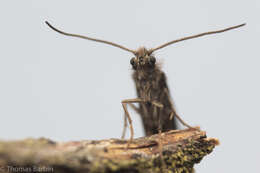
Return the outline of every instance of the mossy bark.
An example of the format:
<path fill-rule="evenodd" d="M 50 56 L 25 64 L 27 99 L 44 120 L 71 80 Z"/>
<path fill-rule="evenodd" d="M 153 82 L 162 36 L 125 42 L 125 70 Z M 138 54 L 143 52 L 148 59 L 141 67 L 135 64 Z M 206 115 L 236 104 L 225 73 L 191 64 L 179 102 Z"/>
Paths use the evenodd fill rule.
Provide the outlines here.
<path fill-rule="evenodd" d="M 126 140 L 113 139 L 94 141 L 89 140 L 73 142 L 55 142 L 44 138 L 36 139 L 27 139 L 19 141 L 0 141 L 0 172 L 18 172 L 44 172 L 67 173 L 78 172 L 101 173 L 138 173 L 175 172 L 177 173 L 192 172 L 194 164 L 199 163 L 203 157 L 210 153 L 218 143 L 217 139 L 210 139 L 206 137 L 206 133 L 197 129 L 189 129 L 185 130 L 176 130 L 163 133 L 160 135 L 156 135 L 135 139 L 129 146 Z"/>

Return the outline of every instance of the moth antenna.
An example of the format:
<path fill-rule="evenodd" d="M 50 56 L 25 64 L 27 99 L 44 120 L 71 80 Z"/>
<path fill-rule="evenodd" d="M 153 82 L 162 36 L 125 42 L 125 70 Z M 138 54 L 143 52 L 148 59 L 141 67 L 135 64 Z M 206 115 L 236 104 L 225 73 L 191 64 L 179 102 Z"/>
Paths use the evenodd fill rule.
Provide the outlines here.
<path fill-rule="evenodd" d="M 200 37 L 207 35 L 213 34 L 220 33 L 234 29 L 241 27 L 247 24 L 245 23 L 242 24 L 230 27 L 220 30 L 206 32 L 190 36 L 185 37 L 175 40 L 168 42 L 162 45 L 155 48 L 149 50 L 149 52 L 150 54 L 155 51 L 170 45 L 172 44 L 186 40 L 195 38 Z"/>
<path fill-rule="evenodd" d="M 136 54 L 136 51 L 129 49 L 123 46 L 109 41 L 98 39 L 85 36 L 76 34 L 67 33 L 58 29 L 53 26 L 47 21 L 45 21 L 45 22 L 50 28 L 59 33 L 64 35 L 69 36 L 76 37 L 89 40 L 97 42 L 103 43 L 114 46 L 120 48 L 129 52 L 133 52 L 131 53 Z"/>

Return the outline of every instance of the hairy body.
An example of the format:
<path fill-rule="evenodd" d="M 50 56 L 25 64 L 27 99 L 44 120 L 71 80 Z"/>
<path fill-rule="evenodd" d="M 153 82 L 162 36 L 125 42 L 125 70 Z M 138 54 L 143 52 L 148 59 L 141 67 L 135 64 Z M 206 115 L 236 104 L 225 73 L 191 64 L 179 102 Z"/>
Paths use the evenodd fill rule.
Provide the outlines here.
<path fill-rule="evenodd" d="M 146 136 L 159 133 L 159 128 L 162 132 L 170 130 L 177 129 L 175 118 L 170 119 L 170 116 L 177 114 L 174 108 L 170 97 L 165 74 L 159 68 L 156 64 L 154 68 L 147 70 L 136 70 L 133 74 L 133 79 L 135 83 L 138 98 L 141 98 L 147 101 L 139 104 L 138 112 L 141 116 L 142 122 Z M 156 101 L 164 106 L 161 108 L 152 104 L 151 101 Z"/>

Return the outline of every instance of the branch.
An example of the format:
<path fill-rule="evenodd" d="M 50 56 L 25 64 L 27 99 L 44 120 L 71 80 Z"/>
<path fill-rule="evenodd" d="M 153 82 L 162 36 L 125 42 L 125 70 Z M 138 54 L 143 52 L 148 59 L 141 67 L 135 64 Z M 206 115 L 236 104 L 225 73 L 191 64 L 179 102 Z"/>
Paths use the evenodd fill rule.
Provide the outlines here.
<path fill-rule="evenodd" d="M 167 132 L 161 134 L 161 136 L 157 134 L 152 136 L 135 139 L 133 141 L 127 148 L 127 140 L 113 139 L 94 141 L 89 140 L 70 142 L 55 142 L 44 138 L 36 139 L 27 139 L 19 141 L 0 141 L 0 172 L 4 170 L 7 172 L 7 169 L 20 169 L 20 172 L 28 172 L 28 169 L 32 170 L 37 169 L 45 172 L 66 173 L 84 172 L 95 173 L 144 173 L 165 172 L 169 171 L 176 172 L 192 172 L 194 164 L 199 163 L 203 157 L 210 153 L 218 143 L 218 139 L 206 138 L 206 133 L 197 129 L 188 129 L 186 130 L 175 130 Z"/>

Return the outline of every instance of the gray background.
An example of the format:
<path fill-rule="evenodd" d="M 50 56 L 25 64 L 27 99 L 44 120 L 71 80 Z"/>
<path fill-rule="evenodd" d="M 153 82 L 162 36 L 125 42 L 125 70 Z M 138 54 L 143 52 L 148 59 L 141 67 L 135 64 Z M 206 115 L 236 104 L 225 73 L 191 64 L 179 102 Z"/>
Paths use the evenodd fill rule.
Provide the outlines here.
<path fill-rule="evenodd" d="M 94 1 L 26 0 L 20 1 L 8 0 L 0 0 L 0 11 L 1 25 L 0 32 L 0 138 L 8 140 L 30 137 L 45 137 L 61 141 L 89 139 L 116 138 L 120 137 L 123 125 L 123 110 L 121 106 L 121 100 L 136 97 L 134 86 L 131 76 L 132 71 L 129 62 L 132 55 L 120 49 L 106 45 L 74 38 L 65 37 L 54 32 L 43 23 L 48 19 L 53 25 L 68 32 L 82 34 L 112 41 L 133 49 L 143 45 L 149 48 L 157 46 L 168 41 L 192 34 L 228 27 L 246 22 L 247 26 L 239 29 L 216 35 L 196 39 L 176 44 L 160 50 L 155 53 L 157 60 L 163 63 L 163 69 L 167 75 L 171 94 L 176 104 L 177 111 L 190 125 L 200 125 L 202 130 L 206 130 L 209 137 L 218 137 L 221 144 L 196 167 L 197 172 L 259 172 L 259 112 L 260 87 L 259 76 L 259 39 L 260 27 L 259 20 L 260 1 L 227 0 L 209 1 L 175 1 L 171 0 L 163 1 L 141 0 L 123 1 L 118 0 L 102 1 Z M 139 116 L 130 111 L 134 122 L 135 138 L 143 135 Z"/>

